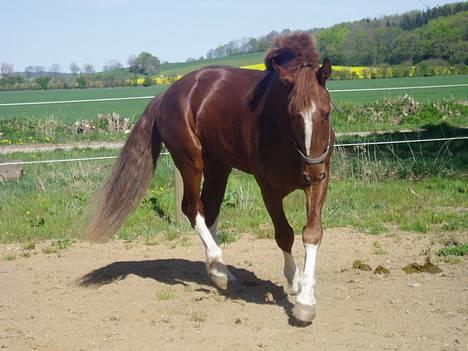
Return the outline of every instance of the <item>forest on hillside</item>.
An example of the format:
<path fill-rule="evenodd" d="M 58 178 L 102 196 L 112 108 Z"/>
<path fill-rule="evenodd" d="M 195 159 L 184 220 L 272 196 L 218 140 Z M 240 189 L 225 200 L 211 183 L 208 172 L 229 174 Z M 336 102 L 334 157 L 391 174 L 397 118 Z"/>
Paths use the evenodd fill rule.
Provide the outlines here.
<path fill-rule="evenodd" d="M 422 11 L 413 11 L 398 15 L 387 16 L 377 19 L 364 19 L 357 21 L 340 23 L 329 28 L 309 29 L 315 35 L 321 56 L 330 58 L 334 64 L 350 66 L 373 66 L 381 64 L 414 64 L 427 60 L 445 61 L 450 64 L 468 64 L 468 2 L 459 2 L 429 9 Z M 216 58 L 255 52 L 263 52 L 271 46 L 273 38 L 278 34 L 290 32 L 289 28 L 279 32 L 273 31 L 259 38 L 247 38 L 235 40 L 211 50 L 207 53 L 207 58 Z"/>

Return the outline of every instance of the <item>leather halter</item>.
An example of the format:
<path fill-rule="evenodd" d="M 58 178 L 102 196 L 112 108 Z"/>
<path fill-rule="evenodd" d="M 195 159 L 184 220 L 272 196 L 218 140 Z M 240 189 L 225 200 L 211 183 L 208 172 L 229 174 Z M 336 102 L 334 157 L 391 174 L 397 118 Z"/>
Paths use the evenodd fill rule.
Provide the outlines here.
<path fill-rule="evenodd" d="M 332 129 L 332 115 L 330 111 L 329 118 L 328 141 L 327 146 L 324 152 L 324 153 L 317 157 L 309 157 L 303 153 L 300 149 L 296 143 L 296 148 L 299 154 L 304 162 L 309 165 L 314 165 L 323 163 L 324 161 L 327 157 L 331 149 L 332 145 L 331 141 Z M 312 123 L 313 125 L 313 120 Z"/>

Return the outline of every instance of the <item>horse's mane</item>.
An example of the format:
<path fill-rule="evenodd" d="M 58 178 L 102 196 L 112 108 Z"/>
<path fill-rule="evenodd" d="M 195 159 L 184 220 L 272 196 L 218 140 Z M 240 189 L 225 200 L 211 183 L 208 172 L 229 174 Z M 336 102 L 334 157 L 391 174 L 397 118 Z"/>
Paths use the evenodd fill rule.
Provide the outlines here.
<path fill-rule="evenodd" d="M 313 68 L 318 68 L 318 55 L 312 35 L 306 32 L 292 32 L 292 33 L 276 36 L 273 42 L 273 47 L 268 50 L 264 60 L 267 71 L 265 75 L 252 90 L 249 95 L 249 107 L 253 110 L 257 107 L 264 96 L 270 88 L 270 84 L 275 73 L 273 66 L 273 62 L 285 68 L 292 73 L 296 73 L 301 66 L 307 65 Z M 304 78 L 301 71 L 297 76 L 298 80 L 302 83 L 301 88 L 305 86 L 302 82 L 307 81 L 310 74 L 310 70 L 308 73 L 304 72 Z"/>

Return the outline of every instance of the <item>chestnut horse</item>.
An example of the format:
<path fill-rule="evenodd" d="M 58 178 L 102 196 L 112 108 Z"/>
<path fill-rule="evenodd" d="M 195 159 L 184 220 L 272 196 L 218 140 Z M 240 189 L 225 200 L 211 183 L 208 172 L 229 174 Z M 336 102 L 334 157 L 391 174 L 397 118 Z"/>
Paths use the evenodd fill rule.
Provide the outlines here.
<path fill-rule="evenodd" d="M 101 202 L 89 230 L 89 237 L 96 240 L 108 238 L 115 232 L 145 194 L 150 183 L 163 142 L 170 153 L 183 178 L 184 190 L 182 209 L 205 245 L 207 260 L 207 273 L 214 284 L 221 289 L 227 289 L 230 281 L 235 279 L 226 267 L 216 233 L 218 218 L 229 174 L 233 168 L 252 174 L 260 187 L 264 202 L 274 224 L 276 241 L 284 256 L 284 272 L 291 294 L 298 294 L 292 314 L 300 321 L 309 322 L 314 318 L 316 300 L 314 295 L 317 252 L 322 238 L 321 211 L 327 192 L 334 135 L 331 124 L 329 95 L 324 85 L 331 72 L 331 63 L 326 59 L 320 68 L 313 40 L 308 33 L 297 32 L 277 37 L 265 58 L 266 72 L 223 66 L 210 66 L 188 74 L 174 84 L 163 94 L 152 100 L 130 134 L 110 177 L 103 189 Z M 291 252 L 295 234 L 284 213 L 283 197 L 298 189 L 304 190 L 306 195 L 307 217 L 302 236 L 305 252 L 304 268 L 302 272 L 297 268 Z M 203 189 L 199 191 L 203 177 Z"/>

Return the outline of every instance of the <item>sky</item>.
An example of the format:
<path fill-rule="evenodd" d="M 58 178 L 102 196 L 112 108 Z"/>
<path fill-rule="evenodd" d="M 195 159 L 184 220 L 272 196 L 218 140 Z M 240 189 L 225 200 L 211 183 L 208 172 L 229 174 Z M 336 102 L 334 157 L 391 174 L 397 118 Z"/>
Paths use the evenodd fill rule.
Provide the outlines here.
<path fill-rule="evenodd" d="M 126 66 L 129 56 L 147 51 L 164 61 L 179 62 L 206 55 L 209 50 L 227 42 L 245 37 L 259 37 L 273 30 L 281 31 L 286 28 L 294 30 L 328 27 L 341 22 L 401 13 L 411 10 L 419 10 L 457 1 L 437 0 L 330 0 L 326 1 L 304 0 L 234 0 L 230 1 L 214 0 L 73 0 L 0 0 L 0 62 L 14 64 L 14 71 L 22 71 L 27 66 L 42 66 L 47 69 L 53 64 L 59 64 L 64 72 L 68 72 L 71 61 L 81 66 L 90 62 L 98 71 L 110 60 L 116 60 Z"/>

